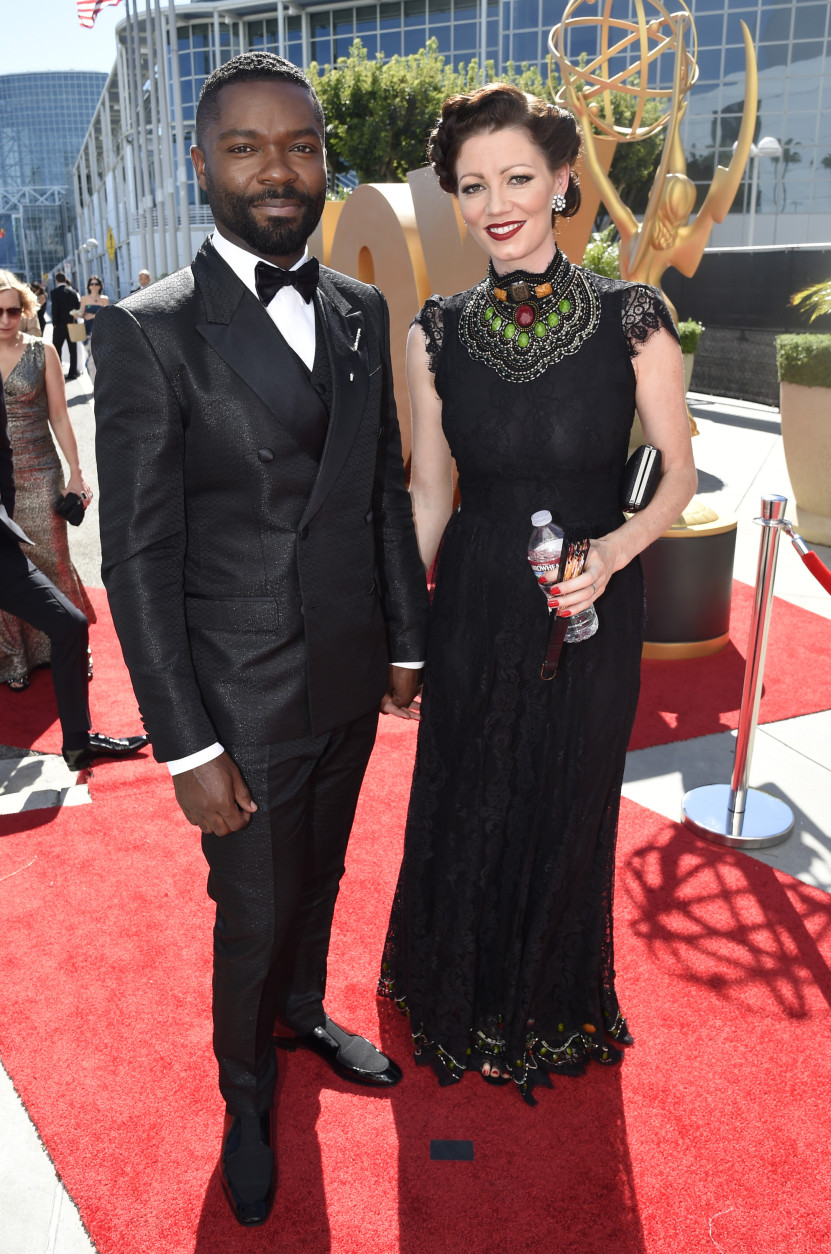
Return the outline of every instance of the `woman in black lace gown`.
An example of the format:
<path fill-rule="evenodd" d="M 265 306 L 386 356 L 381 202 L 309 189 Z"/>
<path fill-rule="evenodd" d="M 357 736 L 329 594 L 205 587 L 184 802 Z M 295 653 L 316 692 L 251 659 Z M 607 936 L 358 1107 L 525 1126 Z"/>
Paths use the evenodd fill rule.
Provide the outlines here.
<path fill-rule="evenodd" d="M 572 115 L 507 86 L 494 84 L 446 102 L 429 151 L 444 190 L 457 195 L 466 224 L 491 257 L 487 278 L 471 291 L 427 301 L 411 329 L 407 359 L 413 418 L 412 494 L 422 560 L 428 569 L 438 553 L 418 747 L 402 866 L 389 928 L 379 991 L 409 1013 L 418 1062 L 431 1062 L 445 1084 L 476 1068 L 492 1083 L 515 1081 L 525 1096 L 551 1072 L 578 1073 L 589 1059 L 610 1065 L 622 1056 L 614 1043 L 631 1041 L 617 1001 L 613 970 L 612 903 L 616 829 L 626 748 L 636 709 L 644 612 L 643 584 L 637 555 L 675 520 L 695 489 L 680 349 L 670 315 L 655 288 L 599 278 L 573 265 L 555 248 L 551 213 L 576 213 L 580 195 L 571 171 L 580 143 Z M 563 647 L 558 674 L 550 684 L 539 677 L 549 635 L 549 612 L 526 559 L 532 512 L 548 508 L 568 539 L 593 538 L 584 572 L 552 591 L 564 616 L 595 604 L 600 626 L 593 638 Z M 621 480 L 636 402 L 647 440 L 662 449 L 664 473 L 651 505 L 627 522 L 619 509 Z M 452 513 L 452 459 L 458 468 L 461 507 Z"/>

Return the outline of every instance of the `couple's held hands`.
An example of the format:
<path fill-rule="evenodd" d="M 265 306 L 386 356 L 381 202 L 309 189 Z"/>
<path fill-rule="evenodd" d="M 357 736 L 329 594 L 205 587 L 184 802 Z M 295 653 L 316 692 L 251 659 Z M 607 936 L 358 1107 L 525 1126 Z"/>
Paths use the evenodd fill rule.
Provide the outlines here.
<path fill-rule="evenodd" d="M 419 706 L 413 703 L 420 689 L 422 680 L 422 670 L 391 665 L 389 669 L 390 675 L 390 687 L 382 699 L 380 707 L 381 713 L 401 718 L 418 720 L 420 716 Z"/>
<path fill-rule="evenodd" d="M 250 822 L 251 814 L 258 809 L 238 768 L 226 751 L 206 763 L 173 776 L 176 799 L 187 820 L 203 832 L 222 836 L 241 830 Z"/>

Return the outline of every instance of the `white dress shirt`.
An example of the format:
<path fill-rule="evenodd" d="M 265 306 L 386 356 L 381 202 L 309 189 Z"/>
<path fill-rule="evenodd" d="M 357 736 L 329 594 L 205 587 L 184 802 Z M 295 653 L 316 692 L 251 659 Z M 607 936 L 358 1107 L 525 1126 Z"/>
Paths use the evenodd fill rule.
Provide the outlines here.
<path fill-rule="evenodd" d="M 314 301 L 306 302 L 295 287 L 285 286 L 277 292 L 266 308 L 268 314 L 288 344 L 307 366 L 309 370 L 313 369 L 316 344 Z M 213 247 L 258 300 L 255 281 L 255 267 L 262 259 L 233 243 L 215 230 L 212 236 Z M 168 760 L 167 765 L 172 776 L 197 767 L 219 756 L 225 749 L 220 743 L 216 743 L 180 759 Z M 423 662 L 394 664 L 409 669 L 422 669 Z M 308 250 L 291 268 L 298 269 L 308 258 Z"/>

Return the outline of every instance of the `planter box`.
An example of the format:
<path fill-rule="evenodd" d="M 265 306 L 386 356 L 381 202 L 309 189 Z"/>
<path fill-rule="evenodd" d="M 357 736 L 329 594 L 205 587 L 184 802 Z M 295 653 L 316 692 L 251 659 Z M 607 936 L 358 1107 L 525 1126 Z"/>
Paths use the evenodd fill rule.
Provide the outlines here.
<path fill-rule="evenodd" d="M 825 545 L 831 544 L 831 388 L 806 386 L 782 381 L 780 385 L 780 407 L 783 442 L 787 468 L 793 491 L 797 517 L 794 522 L 800 534 L 808 541 Z"/>

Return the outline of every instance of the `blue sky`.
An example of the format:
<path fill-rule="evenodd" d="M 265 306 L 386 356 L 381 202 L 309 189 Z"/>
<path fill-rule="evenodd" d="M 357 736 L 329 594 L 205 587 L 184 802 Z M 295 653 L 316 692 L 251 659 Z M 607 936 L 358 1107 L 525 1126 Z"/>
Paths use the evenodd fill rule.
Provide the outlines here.
<path fill-rule="evenodd" d="M 0 74 L 65 69 L 110 71 L 115 59 L 115 27 L 125 14 L 124 0 L 119 5 L 102 8 L 91 31 L 81 27 L 77 14 L 76 0 L 0 0 Z M 139 9 L 144 8 L 144 0 L 139 0 Z M 163 8 L 167 9 L 167 0 L 162 0 Z"/>

